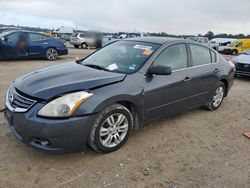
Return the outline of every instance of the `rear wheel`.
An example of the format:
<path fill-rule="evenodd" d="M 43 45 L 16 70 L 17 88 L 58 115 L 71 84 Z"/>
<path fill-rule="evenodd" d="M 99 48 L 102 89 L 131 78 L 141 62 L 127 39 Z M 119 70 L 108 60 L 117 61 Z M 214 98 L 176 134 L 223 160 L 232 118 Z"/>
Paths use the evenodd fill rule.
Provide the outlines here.
<path fill-rule="evenodd" d="M 85 49 L 89 46 L 85 43 L 82 43 L 81 46 L 81 48 Z"/>
<path fill-rule="evenodd" d="M 223 82 L 220 82 L 217 87 L 213 94 L 213 96 L 211 96 L 210 100 L 207 105 L 207 108 L 212 111 L 217 110 L 220 106 L 222 103 L 225 96 L 225 86 Z"/>
<path fill-rule="evenodd" d="M 58 51 L 54 48 L 48 48 L 45 53 L 45 56 L 47 60 L 52 61 L 56 60 L 58 57 Z"/>
<path fill-rule="evenodd" d="M 103 153 L 107 153 L 112 152 L 120 148 L 127 140 L 131 132 L 133 124 L 133 119 L 132 115 L 128 109 L 122 105 L 118 104 L 115 104 L 108 107 L 102 112 L 101 112 L 99 116 L 96 120 L 94 124 L 91 129 L 89 137 L 89 144 L 92 148 L 98 152 Z"/>

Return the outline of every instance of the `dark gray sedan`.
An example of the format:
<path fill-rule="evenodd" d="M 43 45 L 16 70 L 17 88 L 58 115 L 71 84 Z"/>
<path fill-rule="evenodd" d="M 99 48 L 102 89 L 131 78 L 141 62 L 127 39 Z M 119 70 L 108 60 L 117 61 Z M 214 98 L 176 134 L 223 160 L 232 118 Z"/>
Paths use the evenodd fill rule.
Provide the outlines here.
<path fill-rule="evenodd" d="M 227 95 L 232 85 L 236 66 L 226 60 L 211 48 L 190 41 L 179 39 L 146 37 L 117 41 L 97 51 L 80 61 L 63 64 L 35 71 L 16 79 L 10 87 L 6 96 L 6 107 L 5 116 L 14 135 L 24 143 L 41 150 L 55 153 L 70 152 L 84 150 L 88 144 L 96 151 L 104 153 L 115 151 L 126 142 L 132 130 L 139 128 L 152 121 L 196 108 L 204 106 L 211 110 L 217 110 Z"/>

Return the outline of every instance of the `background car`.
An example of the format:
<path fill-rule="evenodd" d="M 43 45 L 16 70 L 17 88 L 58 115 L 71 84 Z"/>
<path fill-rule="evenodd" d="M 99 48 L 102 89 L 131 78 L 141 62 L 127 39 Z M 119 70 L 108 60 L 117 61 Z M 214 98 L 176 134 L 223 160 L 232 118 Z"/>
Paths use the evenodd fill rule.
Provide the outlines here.
<path fill-rule="evenodd" d="M 206 37 L 188 37 L 188 39 L 192 40 L 205 45 L 209 45 L 209 39 Z"/>
<path fill-rule="evenodd" d="M 236 70 L 236 75 L 249 76 L 250 76 L 250 50 L 248 50 L 244 52 L 240 54 L 240 55 L 233 58 L 230 60 L 235 64 Z"/>
<path fill-rule="evenodd" d="M 213 39 L 209 41 L 210 46 L 214 49 L 219 52 L 222 52 L 225 48 L 227 46 L 236 41 L 238 39 L 226 38 L 213 38 Z"/>
<path fill-rule="evenodd" d="M 0 27 L 0 34 L 4 32 L 16 30 L 21 30 L 21 28 L 15 27 Z"/>
<path fill-rule="evenodd" d="M 246 50 L 250 49 L 250 39 L 238 39 L 234 42 L 233 42 L 226 47 L 224 48 L 223 53 L 228 54 L 236 55 L 245 51 Z"/>
<path fill-rule="evenodd" d="M 4 59 L 25 58 L 45 58 L 50 61 L 55 60 L 61 55 L 66 55 L 68 54 L 68 50 L 67 48 L 61 40 L 39 33 L 26 31 L 12 31 L 8 32 L 5 32 L 1 34 L 0 35 L 0 59 Z"/>
<path fill-rule="evenodd" d="M 89 47 L 93 47 L 98 48 L 102 47 L 103 39 L 103 34 L 101 32 L 93 31 L 88 31 L 84 32 L 79 32 L 72 34 L 72 36 L 70 38 L 70 44 L 72 44 L 75 48 L 79 48 L 80 47 L 84 49 L 85 49 Z"/>

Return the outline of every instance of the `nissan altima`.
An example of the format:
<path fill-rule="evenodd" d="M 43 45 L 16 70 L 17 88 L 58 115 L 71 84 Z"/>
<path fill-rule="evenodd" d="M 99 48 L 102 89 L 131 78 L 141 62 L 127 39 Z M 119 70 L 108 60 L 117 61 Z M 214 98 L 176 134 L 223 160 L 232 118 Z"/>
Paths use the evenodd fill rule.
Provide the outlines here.
<path fill-rule="evenodd" d="M 35 71 L 16 79 L 7 91 L 5 116 L 15 137 L 28 145 L 41 150 L 54 153 L 72 152 L 85 150 L 89 146 L 95 150 L 102 153 L 112 152 L 120 148 L 128 139 L 133 129 L 137 129 L 150 122 L 203 106 L 212 111 L 218 109 L 227 95 L 232 85 L 235 71 L 235 66 L 222 57 L 214 50 L 206 46 L 188 40 L 169 38 L 146 37 L 122 40 L 110 44 L 79 61 L 54 66 Z"/>

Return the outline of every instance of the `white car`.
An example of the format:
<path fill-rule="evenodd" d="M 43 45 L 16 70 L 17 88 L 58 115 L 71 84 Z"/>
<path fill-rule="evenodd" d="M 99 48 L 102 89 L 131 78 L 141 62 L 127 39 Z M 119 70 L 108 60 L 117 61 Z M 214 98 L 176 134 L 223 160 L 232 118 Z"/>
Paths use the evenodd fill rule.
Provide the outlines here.
<path fill-rule="evenodd" d="M 236 41 L 236 39 L 228 38 L 215 38 L 209 41 L 210 45 L 210 46 L 219 52 L 223 51 L 225 47 L 232 43 Z"/>

